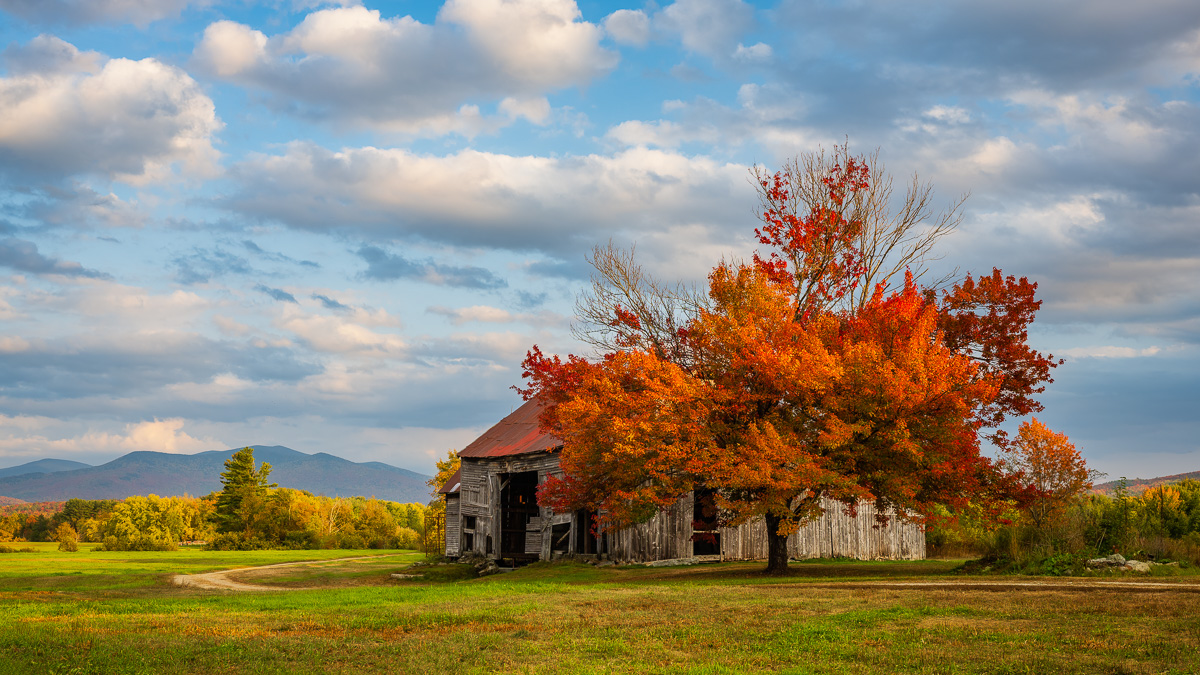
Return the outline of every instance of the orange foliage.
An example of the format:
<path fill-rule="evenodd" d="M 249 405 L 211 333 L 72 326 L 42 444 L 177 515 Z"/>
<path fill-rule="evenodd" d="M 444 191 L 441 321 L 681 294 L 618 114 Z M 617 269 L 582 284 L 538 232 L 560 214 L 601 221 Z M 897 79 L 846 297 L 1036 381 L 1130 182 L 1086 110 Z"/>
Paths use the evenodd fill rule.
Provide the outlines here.
<path fill-rule="evenodd" d="M 1026 509 L 1036 527 L 1043 527 L 1052 516 L 1063 509 L 1071 498 L 1091 488 L 1093 473 L 1088 470 L 1084 459 L 1066 435 L 1052 431 L 1035 418 L 1021 424 L 1016 439 L 1006 453 L 1010 467 L 1015 472 L 1018 481 L 1026 486 L 1030 494 L 1026 499 Z"/>
<path fill-rule="evenodd" d="M 565 442 L 560 458 L 564 475 L 544 483 L 539 500 L 559 511 L 587 508 L 597 511 L 602 527 L 619 527 L 645 520 L 698 485 L 715 489 L 722 525 L 765 516 L 771 537 L 770 571 L 786 564 L 785 537 L 801 523 L 819 514 L 822 496 L 841 500 L 851 512 L 861 498 L 919 520 L 937 504 L 989 503 L 1017 492 L 1013 483 L 980 453 L 980 431 L 1013 415 L 1041 409 L 1032 398 L 1055 364 L 1028 347 L 1025 330 L 1040 303 L 1032 299 L 1036 284 L 999 275 L 966 280 L 937 300 L 935 292 L 920 288 L 909 273 L 900 291 L 886 295 L 884 279 L 861 307 L 841 301 L 864 280 L 866 267 L 855 243 L 862 224 L 846 221 L 837 210 L 821 208 L 803 218 L 768 210 L 757 238 L 776 250 L 748 265 L 719 264 L 709 276 L 709 306 L 698 309 L 679 333 L 687 358 L 672 359 L 628 340 L 594 363 L 579 357 L 547 357 L 534 346 L 523 363 L 529 386 L 521 393 L 547 402 L 541 422 Z M 825 181 L 834 208 L 867 183 L 862 164 L 851 157 Z M 763 184 L 773 203 L 787 203 L 785 181 Z M 618 304 L 612 321 L 636 332 L 638 325 Z"/>

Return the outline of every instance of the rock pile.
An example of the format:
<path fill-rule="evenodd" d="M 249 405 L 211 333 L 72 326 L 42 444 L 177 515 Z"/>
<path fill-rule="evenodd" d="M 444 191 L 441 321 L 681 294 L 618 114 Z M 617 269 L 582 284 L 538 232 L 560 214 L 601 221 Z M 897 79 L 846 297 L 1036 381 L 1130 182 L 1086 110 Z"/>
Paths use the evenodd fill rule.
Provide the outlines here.
<path fill-rule="evenodd" d="M 459 558 L 457 562 L 461 564 L 473 565 L 478 577 L 486 576 L 499 573 L 501 570 L 495 561 L 477 553 L 471 552 Z"/>
<path fill-rule="evenodd" d="M 1161 566 L 1163 563 L 1128 560 L 1119 554 L 1113 554 L 1106 557 L 1086 560 L 1085 566 L 1090 569 L 1104 569 L 1120 571 L 1130 571 L 1144 573 L 1150 573 L 1152 566 Z M 1167 563 L 1168 566 L 1178 566 L 1178 563 Z"/>

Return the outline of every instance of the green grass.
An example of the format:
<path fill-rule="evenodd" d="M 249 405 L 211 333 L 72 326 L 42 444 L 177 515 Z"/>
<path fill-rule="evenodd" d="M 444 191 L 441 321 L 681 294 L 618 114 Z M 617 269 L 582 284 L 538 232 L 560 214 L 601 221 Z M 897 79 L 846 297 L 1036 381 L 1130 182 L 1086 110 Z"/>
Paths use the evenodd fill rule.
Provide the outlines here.
<path fill-rule="evenodd" d="M 1200 672 L 1200 593 L 1044 590 L 916 589 L 868 587 L 870 581 L 955 579 L 956 560 L 909 563 L 809 562 L 794 564 L 790 577 L 762 577 L 762 563 L 732 563 L 681 568 L 598 568 L 576 564 L 541 564 L 481 579 L 455 579 L 462 567 L 421 568 L 440 571 L 422 580 L 392 580 L 387 572 L 405 569 L 414 556 L 341 563 L 318 562 L 323 559 L 378 553 L 337 551 L 122 553 L 59 553 L 48 546 L 34 554 L 0 554 L 0 673 L 221 673 L 225 672 L 564 673 L 1191 673 Z M 244 571 L 239 578 L 247 582 L 323 587 L 282 593 L 239 593 L 178 588 L 165 583 L 168 575 L 304 559 L 319 561 L 272 575 Z"/>

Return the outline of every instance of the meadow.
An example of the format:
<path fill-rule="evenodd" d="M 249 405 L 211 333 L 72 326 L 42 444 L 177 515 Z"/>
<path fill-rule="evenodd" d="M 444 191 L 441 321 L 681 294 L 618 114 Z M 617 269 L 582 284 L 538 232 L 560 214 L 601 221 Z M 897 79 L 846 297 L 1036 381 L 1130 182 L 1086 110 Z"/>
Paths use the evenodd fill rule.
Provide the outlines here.
<path fill-rule="evenodd" d="M 762 563 L 731 563 L 678 568 L 596 567 L 573 563 L 538 564 L 496 576 L 467 580 L 461 567 L 433 567 L 424 579 L 396 580 L 390 576 L 422 558 L 414 552 L 329 550 L 220 552 L 183 549 L 173 552 L 59 552 L 50 544 L 29 544 L 36 552 L 0 554 L 0 673 L 273 673 L 277 672 L 390 673 L 1027 673 L 1200 673 L 1200 578 L 1171 570 L 1145 581 L 1170 583 L 1177 587 L 1074 588 L 1067 582 L 1041 587 L 988 587 L 981 582 L 1028 581 L 1027 577 L 962 577 L 956 561 L 884 562 L 829 561 L 793 563 L 788 577 L 761 576 Z M 171 576 L 302 560 L 312 565 L 233 573 L 237 581 L 307 589 L 278 592 L 206 591 L 172 585 Z M 951 587 L 907 587 L 891 584 L 945 580 L 962 584 Z M 330 558 L 379 556 L 331 563 Z"/>

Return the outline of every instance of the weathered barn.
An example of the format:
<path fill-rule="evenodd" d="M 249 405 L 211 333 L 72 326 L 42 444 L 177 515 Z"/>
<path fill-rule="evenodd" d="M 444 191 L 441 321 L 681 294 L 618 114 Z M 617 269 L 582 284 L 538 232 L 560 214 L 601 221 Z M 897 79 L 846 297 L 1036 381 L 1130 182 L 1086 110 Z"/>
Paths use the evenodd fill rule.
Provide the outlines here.
<path fill-rule="evenodd" d="M 587 512 L 558 513 L 537 504 L 537 487 L 550 475 L 559 473 L 558 451 L 562 443 L 538 428 L 539 403 L 530 400 L 460 451 L 461 468 L 440 491 L 446 498 L 446 556 L 457 557 L 473 551 L 491 558 L 523 562 L 553 559 L 561 555 L 604 554 L 613 560 L 635 562 L 702 557 L 725 560 L 765 559 L 767 555 L 766 524 L 761 519 L 730 528 L 706 525 L 697 517 L 702 490 L 684 495 L 673 507 L 654 516 L 650 521 L 630 528 L 593 535 L 590 531 L 591 514 Z M 925 539 L 922 527 L 892 518 L 887 526 L 876 526 L 873 503 L 860 503 L 857 517 L 848 516 L 841 504 L 830 501 L 822 517 L 800 529 L 787 540 L 791 558 L 844 557 L 863 559 L 922 559 L 925 555 Z"/>

